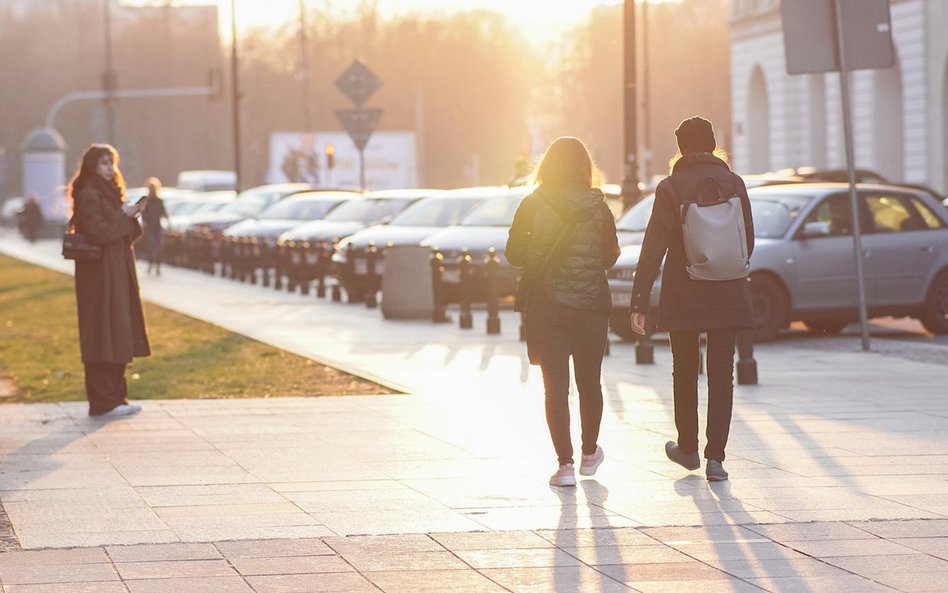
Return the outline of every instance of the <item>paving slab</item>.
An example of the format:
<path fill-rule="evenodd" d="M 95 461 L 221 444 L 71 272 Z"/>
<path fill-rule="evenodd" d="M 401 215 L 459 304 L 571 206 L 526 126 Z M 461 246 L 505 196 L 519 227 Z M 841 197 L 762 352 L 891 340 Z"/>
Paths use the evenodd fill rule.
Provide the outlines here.
<path fill-rule="evenodd" d="M 615 342 L 603 366 L 605 410 L 600 437 L 608 458 L 596 476 L 572 488 L 550 488 L 545 481 L 555 465 L 543 416 L 542 381 L 517 340 L 518 316 L 503 311 L 501 336 L 484 336 L 484 312 L 475 312 L 475 332 L 423 322 L 385 322 L 375 310 L 321 301 L 170 268 L 159 279 L 141 276 L 145 299 L 403 390 L 406 395 L 235 400 L 145 401 L 142 415 L 117 421 L 88 419 L 84 403 L 0 405 L 0 540 L 6 542 L 0 555 L 2 591 L 257 591 L 723 591 L 939 591 L 948 552 L 948 401 L 943 396 L 948 370 L 941 357 L 898 357 L 891 347 L 860 353 L 857 340 L 789 340 L 755 347 L 762 384 L 738 387 L 727 462 L 732 481 L 715 485 L 666 461 L 661 444 L 674 436 L 668 343 L 656 342 L 656 365 L 637 366 L 631 345 Z M 68 274 L 71 264 L 60 259 L 53 241 L 31 245 L 0 235 L 0 250 Z"/>

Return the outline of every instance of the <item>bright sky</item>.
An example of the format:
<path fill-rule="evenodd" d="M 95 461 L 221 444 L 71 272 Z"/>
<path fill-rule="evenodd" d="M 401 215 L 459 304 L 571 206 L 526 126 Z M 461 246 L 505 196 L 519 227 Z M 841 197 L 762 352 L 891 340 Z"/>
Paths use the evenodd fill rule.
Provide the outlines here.
<path fill-rule="evenodd" d="M 624 0 L 378 0 L 379 11 L 385 17 L 406 13 L 449 13 L 481 8 L 506 14 L 521 27 L 525 34 L 541 39 L 549 39 L 565 28 L 579 25 L 586 21 L 592 8 L 601 5 L 621 4 Z M 239 28 L 244 29 L 256 26 L 276 26 L 289 19 L 298 19 L 300 0 L 236 0 Z M 220 7 L 222 30 L 230 29 L 230 0 L 216 0 Z M 344 13 L 358 4 L 353 0 L 331 0 L 331 7 Z M 121 0 L 123 4 L 165 4 L 168 0 Z M 214 4 L 215 0 L 169 0 L 173 4 Z M 322 6 L 323 2 L 313 1 L 311 6 Z M 652 2 L 670 1 L 666 0 L 648 0 Z"/>
<path fill-rule="evenodd" d="M 406 13 L 449 13 L 480 8 L 487 9 L 506 14 L 523 28 L 525 32 L 548 35 L 550 29 L 561 29 L 567 26 L 579 24 L 586 20 L 591 9 L 602 4 L 618 4 L 623 0 L 378 0 L 379 11 L 385 17 Z M 237 0 L 238 26 L 244 19 L 257 23 L 277 23 L 287 17 L 293 18 L 298 14 L 299 0 Z M 333 7 L 354 6 L 355 2 L 334 0 Z M 222 9 L 229 12 L 229 1 L 221 1 Z"/>

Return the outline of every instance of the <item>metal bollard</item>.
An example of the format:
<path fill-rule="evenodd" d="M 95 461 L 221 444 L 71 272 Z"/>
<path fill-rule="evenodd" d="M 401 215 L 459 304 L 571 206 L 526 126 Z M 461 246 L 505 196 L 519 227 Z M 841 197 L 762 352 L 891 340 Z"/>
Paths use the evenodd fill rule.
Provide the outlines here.
<path fill-rule="evenodd" d="M 366 272 L 363 283 L 363 288 L 365 304 L 367 308 L 377 308 L 378 304 L 377 299 L 377 292 L 378 288 L 376 282 L 378 276 L 377 271 L 377 264 L 379 256 L 379 252 L 375 242 L 371 240 L 365 252 L 366 258 Z M 358 276 L 354 275 L 354 281 L 358 281 Z"/>
<path fill-rule="evenodd" d="M 238 239 L 235 237 L 228 237 L 221 240 L 229 245 L 230 261 L 230 279 L 235 280 L 240 280 L 240 245 Z"/>
<path fill-rule="evenodd" d="M 336 267 L 340 267 L 336 263 L 332 261 L 332 256 L 338 247 L 334 242 L 331 246 L 327 246 L 323 254 L 323 273 L 324 277 L 329 275 L 330 270 Z M 336 281 L 332 286 L 332 299 L 334 303 L 342 303 L 342 273 L 340 269 L 340 273 L 336 274 Z"/>
<path fill-rule="evenodd" d="M 439 251 L 433 250 L 430 258 L 432 282 L 433 306 L 432 319 L 433 323 L 449 323 L 450 321 L 446 313 L 446 309 L 442 276 L 444 270 L 443 261 L 443 254 Z"/>
<path fill-rule="evenodd" d="M 280 270 L 279 265 L 282 261 L 283 267 L 283 273 L 285 277 L 285 287 L 288 292 L 295 293 L 299 282 L 299 270 L 300 258 L 299 247 L 296 241 L 287 242 L 286 253 L 285 257 L 275 265 L 275 269 Z"/>
<path fill-rule="evenodd" d="M 485 261 L 484 271 L 485 275 L 487 290 L 487 309 L 486 332 L 489 335 L 497 335 L 501 333 L 501 321 L 499 317 L 499 299 L 497 287 L 497 273 L 500 263 L 495 248 L 491 247 L 488 251 Z"/>
<path fill-rule="evenodd" d="M 738 361 L 736 365 L 737 371 L 737 383 L 740 385 L 754 385 L 758 384 L 758 374 L 757 363 L 753 355 L 753 337 L 752 330 L 742 330 L 737 333 L 737 341 L 736 346 L 738 354 Z"/>
<path fill-rule="evenodd" d="M 301 241 L 297 246 L 297 252 L 299 260 L 297 277 L 300 285 L 301 295 L 308 296 L 310 292 L 310 286 L 312 279 L 310 271 L 311 269 L 311 247 L 308 241 Z"/>
<path fill-rule="evenodd" d="M 636 364 L 654 364 L 654 345 L 651 339 L 652 333 L 652 328 L 650 314 L 647 313 L 645 323 L 645 335 L 638 336 L 635 351 Z"/>
<path fill-rule="evenodd" d="M 262 254 L 261 245 L 257 237 L 253 237 L 249 239 L 250 243 L 249 271 L 250 275 L 250 284 L 255 286 L 258 282 L 258 276 L 257 271 L 258 267 L 263 267 L 264 276 L 266 274 L 266 268 L 262 266 Z"/>
<path fill-rule="evenodd" d="M 269 246 L 269 242 L 265 242 L 261 249 L 261 265 L 262 271 L 261 284 L 263 288 L 269 288 L 271 280 L 270 277 L 270 268 L 273 262 L 275 252 L 277 248 Z"/>
<path fill-rule="evenodd" d="M 313 267 L 313 272 L 316 282 L 316 296 L 323 299 L 326 295 L 325 272 L 328 247 L 322 242 L 316 244 L 311 244 L 311 259 Z"/>
<path fill-rule="evenodd" d="M 699 334 L 698 341 L 698 374 L 703 375 L 706 371 L 705 364 L 707 348 L 707 334 L 703 332 Z"/>
<path fill-rule="evenodd" d="M 519 337 L 519 341 L 524 342 L 526 341 L 526 326 L 525 324 L 526 320 L 526 316 L 525 312 L 521 312 L 520 317 Z"/>
<path fill-rule="evenodd" d="M 342 283 L 346 290 L 346 302 L 350 304 L 364 303 L 364 293 L 357 284 L 355 272 L 355 262 L 357 251 L 350 242 L 347 248 L 347 253 L 346 262 L 337 276 L 338 282 Z"/>
<path fill-rule="evenodd" d="M 459 276 L 459 298 L 460 304 L 459 329 L 473 329 L 473 322 L 471 310 L 471 297 L 470 292 L 471 286 L 470 277 L 472 260 L 468 249 L 462 249 L 458 258 Z"/>

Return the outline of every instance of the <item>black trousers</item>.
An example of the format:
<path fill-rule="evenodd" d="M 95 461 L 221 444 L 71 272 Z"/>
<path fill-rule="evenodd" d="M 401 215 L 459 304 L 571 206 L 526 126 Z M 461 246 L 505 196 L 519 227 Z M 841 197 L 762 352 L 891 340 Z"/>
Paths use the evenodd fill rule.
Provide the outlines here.
<path fill-rule="evenodd" d="M 87 398 L 89 402 L 89 416 L 95 416 L 105 414 L 119 405 L 128 403 L 127 397 L 128 393 L 125 373 L 127 364 L 121 363 L 96 362 L 84 364 L 85 370 L 85 383 Z"/>
<path fill-rule="evenodd" d="M 718 329 L 707 331 L 707 379 L 708 385 L 707 442 L 703 457 L 724 462 L 733 405 L 733 377 L 734 355 L 737 329 Z M 673 359 L 673 382 L 675 422 L 678 433 L 678 446 L 685 453 L 698 452 L 698 403 L 699 331 L 673 331 L 669 333 Z"/>
<path fill-rule="evenodd" d="M 588 455 L 595 453 L 598 439 L 603 408 L 603 398 L 601 384 L 601 367 L 606 345 L 608 328 L 608 314 L 551 304 L 529 306 L 526 313 L 526 334 L 531 357 L 539 362 L 544 382 L 546 418 L 559 464 L 573 463 L 573 449 L 570 436 L 570 413 L 568 400 L 570 384 L 569 360 L 571 355 L 579 394 L 582 447 L 582 453 Z"/>

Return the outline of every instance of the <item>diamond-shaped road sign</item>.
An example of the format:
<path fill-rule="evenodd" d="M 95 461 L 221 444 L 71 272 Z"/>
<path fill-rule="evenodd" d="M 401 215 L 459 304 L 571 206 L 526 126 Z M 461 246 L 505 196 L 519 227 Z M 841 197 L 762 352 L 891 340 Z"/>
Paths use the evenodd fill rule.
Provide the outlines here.
<path fill-rule="evenodd" d="M 373 94 L 381 85 L 381 80 L 370 70 L 363 64 L 356 59 L 340 76 L 335 82 L 336 86 L 357 106 L 361 106 L 364 101 Z"/>
<path fill-rule="evenodd" d="M 374 109 L 344 109 L 336 110 L 337 117 L 359 150 L 363 150 L 369 139 L 377 128 L 382 115 L 384 111 L 375 107 Z"/>

